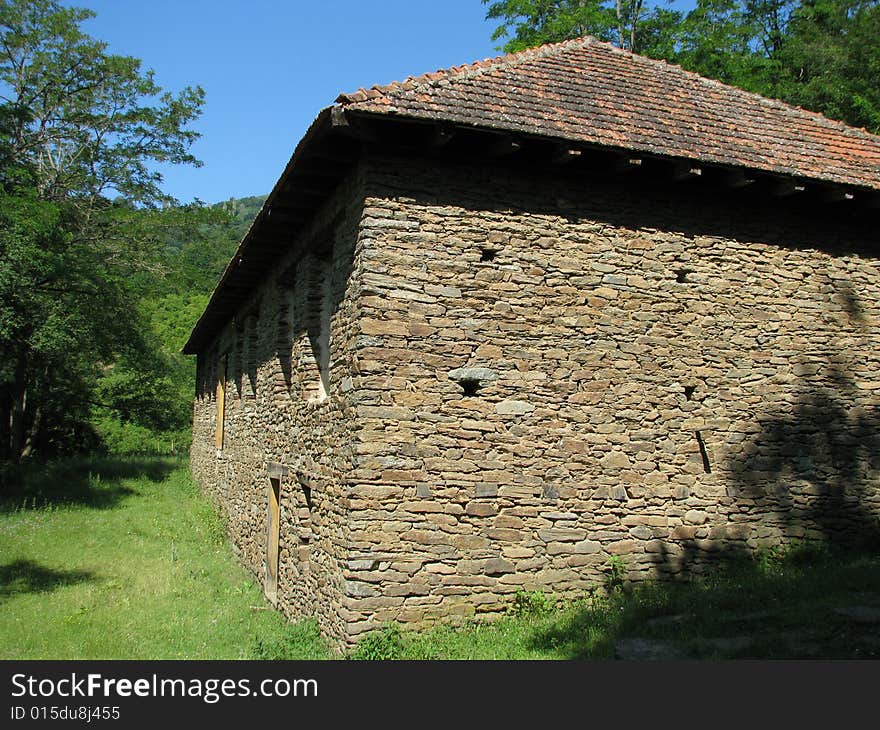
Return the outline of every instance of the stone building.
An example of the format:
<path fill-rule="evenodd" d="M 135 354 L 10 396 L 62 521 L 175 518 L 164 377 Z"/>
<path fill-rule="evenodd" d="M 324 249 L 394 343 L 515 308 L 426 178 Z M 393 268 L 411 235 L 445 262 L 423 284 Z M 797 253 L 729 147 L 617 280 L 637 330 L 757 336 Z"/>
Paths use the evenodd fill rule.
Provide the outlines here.
<path fill-rule="evenodd" d="M 880 507 L 880 291 L 878 235 L 880 137 L 584 38 L 342 95 L 315 119 L 231 261 L 184 349 L 198 358 L 191 469 L 223 511 L 241 560 L 262 578 L 267 594 L 291 617 L 312 616 L 341 644 L 389 620 L 418 623 L 499 613 L 521 589 L 573 594 L 599 583 L 615 555 L 631 579 L 688 575 L 723 557 L 798 540 L 856 541 L 876 537 Z"/>

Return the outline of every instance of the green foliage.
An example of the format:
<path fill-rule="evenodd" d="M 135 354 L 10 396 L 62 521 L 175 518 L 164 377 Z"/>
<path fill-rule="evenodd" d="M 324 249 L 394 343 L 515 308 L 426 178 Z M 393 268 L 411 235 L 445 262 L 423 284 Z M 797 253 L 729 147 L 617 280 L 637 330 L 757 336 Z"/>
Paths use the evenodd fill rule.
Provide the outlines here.
<path fill-rule="evenodd" d="M 189 448 L 193 390 L 195 379 L 195 360 L 180 353 L 223 270 L 264 200 L 265 195 L 224 202 L 201 212 L 188 228 L 171 219 L 172 212 L 165 210 L 153 213 L 150 225 L 162 231 L 164 246 L 160 257 L 162 278 L 145 273 L 133 278 L 132 288 L 137 297 L 137 310 L 143 329 L 140 335 L 151 346 L 136 359 L 121 357 L 110 367 L 104 368 L 96 384 L 95 407 L 91 410 L 90 420 L 104 447 L 111 453 L 181 453 Z"/>
<path fill-rule="evenodd" d="M 191 480 L 181 460 L 101 458 L 0 465 L 0 659 L 195 658 L 321 659 L 329 654 L 313 620 L 290 625 L 262 599 L 259 587 L 231 555 L 222 522 Z M 538 592 L 519 592 L 508 614 L 492 622 L 470 621 L 458 627 L 439 625 L 419 633 L 391 624 L 362 638 L 349 656 L 358 659 L 596 659 L 613 657 L 620 638 L 639 637 L 666 645 L 695 658 L 877 658 L 876 631 L 863 618 L 880 612 L 880 552 L 841 552 L 822 544 L 804 543 L 704 570 L 687 583 L 644 583 L 610 593 L 598 590 L 571 601 Z"/>
<path fill-rule="evenodd" d="M 392 660 L 405 658 L 406 644 L 403 632 L 398 623 L 389 623 L 380 630 L 371 632 L 358 641 L 354 649 L 349 655 L 350 659 L 371 661 L 380 660 Z"/>
<path fill-rule="evenodd" d="M 63 6 L 56 0 L 4 0 L 0 5 L 0 31 L 3 51 L 0 55 L 0 82 L 5 86 L 0 147 L 4 158 L 0 178 L 7 185 L 36 189 L 39 199 L 77 201 L 81 210 L 95 211 L 106 207 L 110 195 L 150 205 L 171 200 L 160 190 L 161 176 L 150 168 L 152 163 L 200 164 L 187 150 L 199 135 L 186 126 L 199 116 L 205 93 L 199 88 L 187 87 L 176 95 L 165 92 L 154 81 L 153 71 L 141 69 L 141 60 L 107 53 L 107 44 L 84 35 L 79 25 L 95 15 L 91 11 Z"/>
<path fill-rule="evenodd" d="M 508 614 L 519 617 L 544 615 L 553 609 L 555 603 L 545 593 L 539 590 L 533 591 L 526 591 L 520 588 L 515 595 L 512 603 L 508 611 Z"/>
<path fill-rule="evenodd" d="M 180 455 L 188 453 L 192 438 L 189 424 L 175 431 L 160 429 L 154 429 L 135 423 L 122 421 L 111 413 L 91 415 L 91 424 L 102 449 L 111 454 L 124 455 Z"/>
<path fill-rule="evenodd" d="M 661 56 L 708 77 L 758 93 L 770 94 L 772 90 L 771 75 L 773 64 L 765 54 L 755 52 L 761 30 L 755 17 L 740 0 L 698 0 L 696 7 L 686 15 L 679 30 L 678 42 L 670 54 Z"/>
<path fill-rule="evenodd" d="M 625 583 L 626 571 L 623 559 L 617 555 L 611 555 L 607 561 L 607 569 L 605 575 L 605 585 L 606 591 L 610 594 L 616 593 L 621 591 Z"/>
<path fill-rule="evenodd" d="M 485 17 L 502 21 L 493 33 L 492 40 L 510 37 L 503 47 L 506 52 L 513 52 L 540 45 L 588 35 L 643 53 L 664 44 L 667 31 L 675 27 L 682 14 L 656 4 L 646 7 L 644 0 L 550 0 L 481 0 L 489 6 Z"/>
<path fill-rule="evenodd" d="M 875 552 L 837 552 L 827 546 L 811 544 L 761 553 L 755 557 L 718 565 L 685 583 L 647 582 L 628 586 L 628 590 L 594 591 L 571 601 L 525 592 L 513 603 L 520 608 L 491 623 L 474 621 L 459 627 L 437 626 L 420 633 L 390 627 L 365 637 L 352 658 L 393 659 L 605 659 L 614 657 L 619 640 L 634 637 L 672 653 L 671 657 L 716 658 L 877 658 L 877 644 L 870 624 L 860 623 L 860 614 L 875 615 L 880 609 L 880 556 Z"/>
<path fill-rule="evenodd" d="M 198 135 L 186 126 L 199 115 L 204 95 L 199 88 L 186 88 L 176 96 L 163 92 L 137 59 L 108 54 L 104 43 L 83 34 L 79 25 L 92 15 L 89 11 L 65 7 L 55 0 L 3 0 L 0 4 L 0 198 L 0 459 L 20 459 L 35 453 L 47 454 L 96 446 L 89 418 L 94 408 L 116 412 L 123 421 L 178 430 L 183 415 L 166 400 L 151 400 L 167 390 L 169 364 L 157 351 L 139 304 L 141 282 L 162 273 L 161 259 L 170 230 L 188 230 L 205 218 L 200 205 L 178 207 L 160 190 L 161 176 L 152 170 L 155 163 L 199 164 L 186 150 Z"/>
<path fill-rule="evenodd" d="M 880 5 L 874 0 L 804 0 L 791 16 L 787 37 L 778 54 L 783 71 L 780 83 L 780 96 L 791 103 L 822 112 L 828 116 L 880 134 Z"/>
<path fill-rule="evenodd" d="M 261 638 L 255 642 L 252 654 L 254 659 L 263 660 L 311 660 L 329 658 L 329 648 L 326 640 L 320 633 L 316 619 L 309 619 L 304 621 L 287 624 L 279 634 Z"/>
<path fill-rule="evenodd" d="M 0 351 L 0 461 L 105 448 L 113 452 L 173 452 L 187 445 L 195 364 L 179 352 L 210 293 L 263 198 L 248 198 L 208 209 L 199 203 L 180 205 L 163 193 L 155 163 L 200 164 L 187 150 L 198 134 L 187 127 L 201 113 L 203 90 L 187 87 L 175 95 L 163 91 L 138 59 L 109 54 L 105 44 L 82 33 L 81 24 L 93 15 L 90 11 L 62 6 L 57 0 L 0 0 Z"/>

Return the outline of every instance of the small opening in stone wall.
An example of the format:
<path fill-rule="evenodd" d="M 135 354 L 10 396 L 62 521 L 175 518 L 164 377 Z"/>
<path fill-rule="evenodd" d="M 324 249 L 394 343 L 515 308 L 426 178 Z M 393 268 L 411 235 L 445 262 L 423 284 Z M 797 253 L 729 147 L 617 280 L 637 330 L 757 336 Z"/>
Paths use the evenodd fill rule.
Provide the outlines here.
<path fill-rule="evenodd" d="M 703 466 L 704 472 L 708 474 L 712 471 L 707 450 L 700 431 L 696 431 L 695 434 L 698 444 Z"/>
<path fill-rule="evenodd" d="M 692 273 L 689 269 L 680 269 L 676 271 L 676 281 L 679 283 L 688 283 L 688 278 L 687 280 L 688 275 Z"/>
<path fill-rule="evenodd" d="M 697 386 L 689 385 L 684 387 L 684 394 L 687 401 L 691 401 Z"/>
<path fill-rule="evenodd" d="M 305 504 L 305 510 L 299 509 L 300 522 L 302 529 L 300 536 L 301 543 L 305 545 L 310 544 L 312 525 L 311 515 L 313 503 L 312 498 L 312 487 L 300 478 L 299 483 L 302 490 Z"/>
<path fill-rule="evenodd" d="M 477 395 L 477 394 L 481 387 L 480 381 L 476 379 L 463 379 L 458 381 L 459 386 L 463 389 L 463 395 L 468 397 Z"/>
<path fill-rule="evenodd" d="M 497 253 L 497 251 L 489 248 L 483 248 L 481 251 L 481 262 L 490 262 L 494 261 Z"/>

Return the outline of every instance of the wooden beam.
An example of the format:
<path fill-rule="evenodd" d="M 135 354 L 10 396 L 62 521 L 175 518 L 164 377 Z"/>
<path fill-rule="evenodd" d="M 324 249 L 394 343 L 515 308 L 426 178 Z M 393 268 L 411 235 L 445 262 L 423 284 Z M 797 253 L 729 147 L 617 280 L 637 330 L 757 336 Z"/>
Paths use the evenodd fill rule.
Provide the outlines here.
<path fill-rule="evenodd" d="M 854 194 L 840 186 L 836 186 L 829 187 L 822 192 L 820 197 L 823 202 L 832 203 L 851 201 L 855 198 Z"/>
<path fill-rule="evenodd" d="M 298 198 L 322 199 L 332 191 L 334 185 L 322 185 L 317 183 L 307 184 L 300 180 L 290 180 L 284 185 L 283 192 L 288 195 L 296 196 Z M 285 207 L 289 209 L 297 209 L 301 207 L 296 204 L 296 200 L 285 200 Z"/>
<path fill-rule="evenodd" d="M 551 156 L 551 162 L 555 165 L 566 165 L 577 160 L 581 159 L 581 151 L 577 149 L 573 149 L 565 145 L 561 145 L 556 147 Z"/>
<path fill-rule="evenodd" d="M 756 178 L 751 176 L 740 170 L 728 172 L 723 178 L 722 184 L 728 188 L 739 189 L 755 184 Z"/>
<path fill-rule="evenodd" d="M 365 142 L 376 143 L 380 141 L 379 137 L 369 123 L 362 118 L 356 115 L 350 115 L 341 107 L 335 106 L 331 108 L 331 129 L 336 133 Z"/>
<path fill-rule="evenodd" d="M 286 225 L 303 220 L 296 209 L 287 205 L 282 206 L 273 206 L 264 218 L 262 224 L 282 225 Z"/>
<path fill-rule="evenodd" d="M 631 155 L 619 155 L 611 164 L 611 168 L 612 172 L 620 174 L 627 174 L 636 171 L 641 170 L 643 166 L 643 162 L 642 158 Z"/>
<path fill-rule="evenodd" d="M 279 287 L 287 289 L 294 287 L 296 283 L 296 277 L 299 261 L 299 256 L 296 261 L 284 268 L 278 276 L 277 280 Z"/>
<path fill-rule="evenodd" d="M 520 150 L 522 146 L 521 142 L 509 136 L 504 136 L 496 139 L 488 144 L 485 151 L 491 156 L 498 157 L 510 155 Z"/>
<path fill-rule="evenodd" d="M 317 178 L 337 180 L 345 173 L 347 166 L 328 159 L 324 162 L 319 163 L 309 162 L 300 164 L 297 168 L 297 175 L 306 178 Z"/>
<path fill-rule="evenodd" d="M 444 146 L 451 140 L 455 133 L 454 129 L 452 127 L 445 125 L 436 125 L 431 130 L 428 136 L 427 145 L 431 148 L 439 148 Z"/>
<path fill-rule="evenodd" d="M 672 180 L 679 182 L 693 180 L 702 177 L 702 168 L 695 163 L 689 162 L 682 162 L 674 165 L 672 173 Z"/>
<path fill-rule="evenodd" d="M 330 113 L 330 125 L 333 129 L 340 130 L 344 130 L 351 127 L 350 117 L 346 113 L 345 109 L 341 106 L 336 105 L 331 108 Z"/>
<path fill-rule="evenodd" d="M 344 137 L 336 137 L 333 142 L 332 147 L 328 144 L 324 144 L 317 148 L 309 150 L 303 154 L 303 161 L 314 162 L 318 164 L 324 164 L 320 161 L 327 161 L 342 165 L 349 165 L 353 162 L 353 158 L 356 152 L 354 148 L 357 143 Z"/>
<path fill-rule="evenodd" d="M 776 182 L 771 186 L 770 194 L 775 197 L 788 197 L 805 191 L 805 186 L 797 181 L 793 180 L 784 179 Z"/>
<path fill-rule="evenodd" d="M 268 475 L 273 478 L 277 478 L 286 477 L 289 473 L 288 467 L 282 464 L 275 462 L 268 462 L 267 469 Z"/>

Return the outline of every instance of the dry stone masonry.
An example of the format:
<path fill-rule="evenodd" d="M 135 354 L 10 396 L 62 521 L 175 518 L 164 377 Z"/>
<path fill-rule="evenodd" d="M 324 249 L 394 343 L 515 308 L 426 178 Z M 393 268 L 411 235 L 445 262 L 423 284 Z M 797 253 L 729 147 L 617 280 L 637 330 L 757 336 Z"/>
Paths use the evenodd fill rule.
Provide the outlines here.
<path fill-rule="evenodd" d="M 264 575 L 269 473 L 282 474 L 278 604 L 291 617 L 316 616 L 324 632 L 345 644 L 390 620 L 415 625 L 499 614 L 521 589 L 573 595 L 600 584 L 612 558 L 620 558 L 629 579 L 686 577 L 722 558 L 795 541 L 853 542 L 877 536 L 880 510 L 880 284 L 876 228 L 769 198 L 762 203 L 701 188 L 634 184 L 625 177 L 577 178 L 546 172 L 515 174 L 501 161 L 470 166 L 423 157 L 374 153 L 361 159 L 219 335 L 199 352 L 192 471 L 223 511 L 243 563 Z M 217 381 L 227 363 L 223 447 L 217 450 Z"/>

